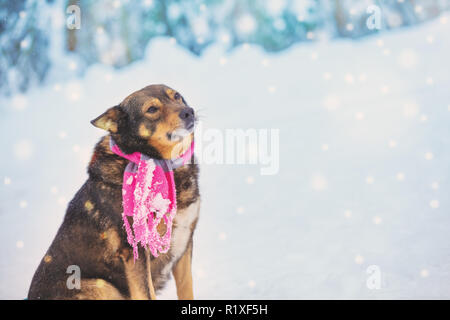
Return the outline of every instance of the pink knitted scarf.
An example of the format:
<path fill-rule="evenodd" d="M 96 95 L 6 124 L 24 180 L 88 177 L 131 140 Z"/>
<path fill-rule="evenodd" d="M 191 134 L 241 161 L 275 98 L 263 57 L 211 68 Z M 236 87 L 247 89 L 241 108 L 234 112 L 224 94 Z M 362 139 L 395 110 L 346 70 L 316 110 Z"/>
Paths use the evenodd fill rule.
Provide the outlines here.
<path fill-rule="evenodd" d="M 128 155 L 123 153 L 111 137 L 110 142 L 111 150 L 116 154 L 130 161 L 124 171 L 122 192 L 123 202 L 123 219 L 128 241 L 133 248 L 134 260 L 138 259 L 138 244 L 149 250 L 154 257 L 158 257 L 159 253 L 165 253 L 169 250 L 172 228 L 172 223 L 175 215 L 177 206 L 176 201 L 176 191 L 173 170 L 189 162 L 193 154 L 194 148 L 194 142 L 192 142 L 188 150 L 179 158 L 171 160 L 156 160 L 138 152 Z M 167 228 L 165 234 L 161 236 L 157 230 L 158 226 L 163 220 Z M 131 226 L 128 217 L 132 217 L 132 224 Z"/>

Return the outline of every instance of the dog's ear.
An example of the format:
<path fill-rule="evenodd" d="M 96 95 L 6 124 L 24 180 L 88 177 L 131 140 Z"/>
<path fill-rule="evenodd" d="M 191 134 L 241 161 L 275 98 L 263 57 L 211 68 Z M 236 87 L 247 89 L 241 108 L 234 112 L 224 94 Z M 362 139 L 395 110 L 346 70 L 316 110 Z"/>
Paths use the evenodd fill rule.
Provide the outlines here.
<path fill-rule="evenodd" d="M 94 125 L 94 126 L 108 131 L 112 133 L 117 133 L 118 129 L 118 123 L 120 119 L 123 115 L 123 112 L 118 105 L 110 108 L 104 113 L 95 119 L 90 122 Z"/>

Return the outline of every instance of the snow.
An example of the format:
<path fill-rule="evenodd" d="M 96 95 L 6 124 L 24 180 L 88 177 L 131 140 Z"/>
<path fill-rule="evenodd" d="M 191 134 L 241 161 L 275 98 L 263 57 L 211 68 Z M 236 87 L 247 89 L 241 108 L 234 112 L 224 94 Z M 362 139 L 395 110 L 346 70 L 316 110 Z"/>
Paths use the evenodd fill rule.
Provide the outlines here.
<path fill-rule="evenodd" d="M 151 210 L 156 213 L 156 217 L 157 219 L 161 219 L 164 215 L 164 214 L 168 212 L 169 206 L 172 200 L 163 198 L 163 197 L 161 193 L 157 193 L 152 200 L 151 205 Z"/>
<path fill-rule="evenodd" d="M 86 168 L 91 150 L 103 133 L 88 123 L 132 92 L 152 83 L 164 83 L 180 91 L 200 115 L 204 129 L 280 129 L 280 169 L 276 175 L 260 175 L 259 165 L 205 164 L 201 166 L 202 213 L 195 236 L 193 262 L 195 297 L 201 299 L 277 299 L 328 298 L 337 299 L 450 298 L 450 243 L 448 234 L 450 226 L 449 136 L 450 130 L 449 24 L 448 15 L 430 23 L 360 40 L 299 44 L 279 54 L 264 53 L 262 49 L 248 44 L 228 53 L 217 47 L 209 48 L 201 58 L 191 55 L 169 39 L 157 39 L 150 44 L 144 60 L 118 71 L 106 66 L 93 65 L 81 79 L 74 72 L 58 70 L 57 82 L 31 90 L 25 95 L 1 99 L 0 133 L 2 137 L 0 212 L 2 258 L 0 264 L 0 299 L 24 299 L 33 274 L 62 221 L 67 203 L 86 179 Z M 381 289 L 369 289 L 366 283 L 370 266 L 378 266 L 381 273 Z M 172 279 L 160 297 L 172 299 L 177 296 Z M 253 23 L 244 19 L 240 29 L 245 32 Z"/>

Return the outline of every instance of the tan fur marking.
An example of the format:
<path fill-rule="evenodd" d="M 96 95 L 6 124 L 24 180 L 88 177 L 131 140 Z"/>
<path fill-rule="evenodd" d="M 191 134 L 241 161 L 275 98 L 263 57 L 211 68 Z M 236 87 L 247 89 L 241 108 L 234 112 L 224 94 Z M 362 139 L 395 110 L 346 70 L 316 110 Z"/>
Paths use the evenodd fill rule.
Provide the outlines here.
<path fill-rule="evenodd" d="M 124 298 L 117 289 L 108 282 L 107 282 L 102 279 L 83 279 L 81 282 L 81 292 L 75 296 L 76 299 L 85 300 L 85 299 L 106 300 L 120 300 L 124 299 Z"/>
<path fill-rule="evenodd" d="M 111 109 L 107 111 L 100 117 L 93 122 L 94 126 L 111 132 L 116 133 L 118 129 L 117 124 L 115 120 L 117 117 L 117 110 Z"/>
<path fill-rule="evenodd" d="M 174 147 L 176 147 L 181 141 L 171 141 L 167 138 L 167 134 L 182 126 L 181 120 L 177 113 L 173 113 L 168 116 L 166 121 L 158 124 L 154 133 L 149 140 L 150 145 L 151 145 L 157 149 L 164 159 L 171 159 L 172 157 L 176 157 L 182 154 L 189 147 L 193 137 L 193 134 L 186 136 L 183 141 L 183 148 L 177 147 L 181 150 L 175 150 L 178 152 L 173 152 Z"/>
<path fill-rule="evenodd" d="M 110 144 L 111 137 L 109 134 L 102 139 L 101 143 L 100 143 L 102 147 L 104 152 L 108 154 L 115 154 L 111 151 Z"/>
<path fill-rule="evenodd" d="M 111 228 L 100 234 L 100 238 L 107 241 L 107 244 L 113 252 L 115 252 L 119 250 L 121 244 L 121 240 L 116 230 L 112 228 Z"/>
<path fill-rule="evenodd" d="M 150 293 L 150 299 L 152 300 L 156 300 L 156 295 L 153 283 L 151 271 L 151 263 L 150 254 L 148 250 L 145 251 L 146 256 L 147 266 L 147 272 L 148 286 Z"/>
<path fill-rule="evenodd" d="M 87 211 L 90 212 L 94 207 L 94 206 L 90 200 L 88 200 L 84 203 L 86 204 L 84 205 Z"/>
<path fill-rule="evenodd" d="M 102 279 L 97 279 L 95 283 L 95 286 L 98 288 L 103 288 L 105 285 L 105 281 Z"/>
<path fill-rule="evenodd" d="M 146 113 L 149 108 L 153 106 L 159 107 L 163 107 L 163 105 L 161 101 L 157 98 L 151 97 L 153 98 L 148 99 L 142 106 L 142 112 L 145 113 Z"/>
<path fill-rule="evenodd" d="M 151 135 L 151 131 L 146 128 L 145 124 L 141 123 L 143 124 L 140 124 L 139 129 L 139 135 L 144 138 L 149 138 Z"/>
<path fill-rule="evenodd" d="M 174 100 L 174 96 L 176 92 L 177 91 L 172 90 L 174 89 L 167 88 L 169 89 L 165 89 L 167 90 L 165 91 L 167 95 L 168 95 L 170 99 Z"/>

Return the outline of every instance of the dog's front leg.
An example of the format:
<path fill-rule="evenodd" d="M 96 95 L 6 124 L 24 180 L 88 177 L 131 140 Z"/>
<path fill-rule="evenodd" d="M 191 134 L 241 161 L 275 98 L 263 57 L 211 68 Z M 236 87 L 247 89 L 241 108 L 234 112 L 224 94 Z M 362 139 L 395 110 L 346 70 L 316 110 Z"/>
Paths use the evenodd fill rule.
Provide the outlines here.
<path fill-rule="evenodd" d="M 151 271 L 151 263 L 150 254 L 149 250 L 145 250 L 146 257 L 147 273 L 147 279 L 150 297 L 151 300 L 156 300 L 156 296 L 152 278 Z"/>
<path fill-rule="evenodd" d="M 151 273 L 151 267 L 150 254 L 147 250 L 139 254 L 144 253 L 145 257 L 134 261 L 132 254 L 125 254 L 121 255 L 123 263 L 124 263 L 125 273 L 129 289 L 130 297 L 131 300 L 156 300 L 156 296 L 153 284 Z"/>
<path fill-rule="evenodd" d="M 177 295 L 179 300 L 194 300 L 193 291 L 192 272 L 191 268 L 192 252 L 192 237 L 189 242 L 186 250 L 182 257 L 179 259 L 173 268 L 172 272 L 176 283 Z"/>

